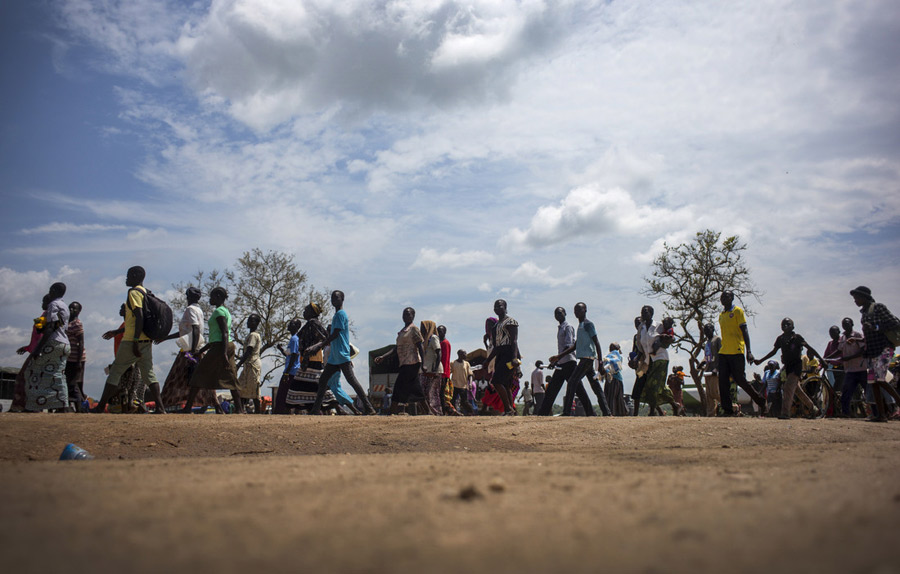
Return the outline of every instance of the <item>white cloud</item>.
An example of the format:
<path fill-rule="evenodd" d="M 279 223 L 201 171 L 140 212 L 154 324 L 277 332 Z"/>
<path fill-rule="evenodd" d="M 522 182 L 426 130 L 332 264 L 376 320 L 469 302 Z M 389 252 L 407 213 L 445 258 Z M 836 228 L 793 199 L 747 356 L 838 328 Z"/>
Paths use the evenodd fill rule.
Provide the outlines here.
<path fill-rule="evenodd" d="M 167 236 L 167 232 L 165 228 L 158 227 L 153 229 L 146 228 L 142 228 L 127 234 L 126 237 L 128 240 L 139 241 L 143 241 L 162 238 Z"/>
<path fill-rule="evenodd" d="M 517 297 L 522 294 L 522 290 L 518 288 L 504 287 L 498 291 L 498 295 L 512 298 Z"/>
<path fill-rule="evenodd" d="M 545 247 L 551 245 L 615 232 L 636 233 L 644 232 L 658 233 L 665 229 L 685 224 L 690 220 L 689 211 L 685 209 L 674 210 L 643 205 L 639 206 L 626 191 L 619 188 L 601 189 L 593 185 L 587 185 L 572 190 L 559 204 L 541 206 L 532 218 L 529 227 L 524 230 L 514 228 L 501 240 L 501 244 L 516 249 Z"/>
<path fill-rule="evenodd" d="M 28 235 L 32 234 L 49 233 L 88 233 L 123 230 L 127 227 L 120 225 L 88 224 L 77 224 L 69 222 L 55 222 L 43 225 L 32 228 L 21 229 L 21 233 Z"/>
<path fill-rule="evenodd" d="M 51 284 L 81 272 L 64 264 L 55 275 L 47 270 L 37 271 L 26 271 L 20 272 L 8 267 L 0 267 L 0 308 L 6 307 L 29 301 L 35 310 L 40 311 L 41 298 L 46 294 Z"/>
<path fill-rule="evenodd" d="M 0 327 L 0 341 L 6 342 L 10 342 L 15 345 L 17 342 L 19 347 L 27 344 L 31 334 L 31 331 L 26 329 L 9 326 Z"/>
<path fill-rule="evenodd" d="M 422 248 L 411 267 L 414 268 L 423 268 L 428 270 L 447 269 L 445 268 L 455 269 L 463 267 L 482 265 L 491 263 L 494 259 L 493 255 L 484 251 L 469 251 L 461 252 L 455 248 L 443 252 L 430 248 Z"/>
<path fill-rule="evenodd" d="M 531 261 L 526 261 L 519 266 L 513 273 L 512 277 L 523 282 L 539 284 L 554 287 L 565 285 L 571 285 L 580 278 L 586 275 L 581 271 L 574 272 L 563 276 L 558 276 L 550 272 L 552 267 L 542 268 Z"/>
<path fill-rule="evenodd" d="M 340 101 L 350 110 L 397 109 L 429 103 L 445 106 L 504 98 L 519 67 L 537 54 L 552 52 L 582 20 L 577 17 L 591 2 L 558 2 L 551 8 L 541 1 L 393 2 L 378 5 L 362 0 L 335 3 L 323 1 L 275 2 L 259 0 L 230 0 L 213 3 L 207 13 L 186 23 L 175 45 L 178 57 L 185 63 L 187 80 L 207 102 L 220 102 L 238 121 L 262 131 Z"/>

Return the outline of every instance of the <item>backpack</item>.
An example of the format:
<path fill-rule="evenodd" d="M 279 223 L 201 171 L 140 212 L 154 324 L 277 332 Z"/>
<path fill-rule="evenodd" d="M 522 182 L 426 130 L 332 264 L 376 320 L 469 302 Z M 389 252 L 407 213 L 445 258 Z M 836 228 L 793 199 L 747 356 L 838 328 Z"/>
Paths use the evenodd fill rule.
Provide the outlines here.
<path fill-rule="evenodd" d="M 168 336 L 171 331 L 173 324 L 173 314 L 171 308 L 165 302 L 154 295 L 150 290 L 144 289 L 143 305 L 142 309 L 143 323 L 143 334 L 155 341 L 161 340 Z"/>

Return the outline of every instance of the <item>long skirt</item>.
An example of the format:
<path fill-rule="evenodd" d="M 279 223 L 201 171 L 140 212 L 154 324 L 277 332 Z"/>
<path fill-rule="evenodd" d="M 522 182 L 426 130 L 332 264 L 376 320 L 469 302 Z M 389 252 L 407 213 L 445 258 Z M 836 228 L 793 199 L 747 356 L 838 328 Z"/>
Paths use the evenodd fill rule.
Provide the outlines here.
<path fill-rule="evenodd" d="M 68 394 L 64 371 L 70 348 L 68 344 L 52 340 L 45 343 L 41 350 L 41 355 L 32 361 L 26 375 L 26 410 L 35 412 L 47 409 L 53 409 L 64 408 L 68 406 Z"/>
<path fill-rule="evenodd" d="M 669 403 L 674 400 L 672 394 L 666 386 L 668 367 L 669 362 L 666 360 L 652 360 L 647 375 L 646 385 L 643 392 L 643 400 L 650 406 L 651 411 L 658 405 L 662 403 Z"/>
<path fill-rule="evenodd" d="M 456 412 L 456 408 L 453 404 L 453 399 L 455 395 L 453 388 L 453 383 L 450 382 L 450 377 L 443 377 L 444 382 L 443 387 L 444 393 L 442 397 L 444 401 L 443 405 L 444 411 L 452 414 Z"/>
<path fill-rule="evenodd" d="M 25 390 L 26 386 L 26 375 L 29 369 L 31 362 L 31 356 L 28 355 L 15 378 L 14 393 L 12 404 L 10 410 L 12 412 L 21 412 L 25 410 L 26 400 L 26 394 Z"/>
<path fill-rule="evenodd" d="M 502 400 L 497 392 L 490 386 L 486 389 L 482 399 L 482 404 L 498 412 L 504 412 L 504 408 Z M 511 402 L 515 400 L 519 390 L 519 380 L 514 378 L 508 386 L 508 390 Z"/>
<path fill-rule="evenodd" d="M 443 375 L 440 373 L 421 373 L 420 378 L 425 397 L 425 401 L 429 410 L 429 414 L 434 415 L 443 415 L 442 404 L 442 393 Z"/>
<path fill-rule="evenodd" d="M 235 345 L 229 342 L 223 353 L 224 342 L 214 342 L 209 345 L 208 350 L 197 366 L 189 382 L 191 387 L 202 389 L 216 389 L 239 390 L 239 386 L 234 362 L 235 352 Z"/>
<path fill-rule="evenodd" d="M 624 397 L 623 381 L 616 377 L 611 377 L 605 385 L 604 391 L 612 416 L 627 416 L 628 413 Z"/>
<path fill-rule="evenodd" d="M 261 362 L 245 362 L 238 380 L 240 385 L 240 392 L 242 399 L 260 399 L 260 390 Z"/>
<path fill-rule="evenodd" d="M 189 381 L 197 365 L 188 360 L 184 352 L 179 352 L 167 376 L 161 393 L 164 404 L 170 407 L 177 407 L 186 401 L 190 391 Z M 201 389 L 195 398 L 194 406 L 217 406 L 215 390 Z"/>

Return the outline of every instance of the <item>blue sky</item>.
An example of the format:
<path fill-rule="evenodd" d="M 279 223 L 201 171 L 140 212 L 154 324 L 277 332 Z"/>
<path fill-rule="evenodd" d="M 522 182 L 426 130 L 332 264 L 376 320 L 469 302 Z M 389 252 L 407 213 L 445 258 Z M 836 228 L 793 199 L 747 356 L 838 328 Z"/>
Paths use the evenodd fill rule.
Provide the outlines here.
<path fill-rule="evenodd" d="M 857 313 L 847 292 L 861 283 L 897 312 L 900 248 L 900 10 L 891 2 L 746 2 L 716 3 L 484 1 L 360 2 L 225 0 L 202 2 L 61 0 L 52 2 L 5 2 L 1 7 L 0 186 L 4 201 L 0 255 L 0 364 L 14 366 L 47 285 L 60 278 L 70 286 L 67 298 L 83 302 L 89 354 L 88 391 L 97 394 L 113 350 L 98 335 L 116 324 L 126 267 L 143 264 L 150 288 L 163 293 L 199 269 L 223 268 L 252 247 L 293 252 L 315 285 L 344 289 L 361 348 L 375 348 L 392 341 L 405 305 L 447 326 L 454 345 L 475 349 L 494 298 L 503 297 L 522 326 L 522 350 L 528 363 L 555 353 L 553 307 L 586 301 L 603 343 L 629 340 L 649 262 L 665 241 L 679 242 L 708 227 L 746 239 L 755 280 L 765 294 L 750 329 L 757 355 L 768 350 L 784 315 L 822 351 L 829 326 Z M 159 374 L 168 370 L 171 348 L 157 350 Z"/>

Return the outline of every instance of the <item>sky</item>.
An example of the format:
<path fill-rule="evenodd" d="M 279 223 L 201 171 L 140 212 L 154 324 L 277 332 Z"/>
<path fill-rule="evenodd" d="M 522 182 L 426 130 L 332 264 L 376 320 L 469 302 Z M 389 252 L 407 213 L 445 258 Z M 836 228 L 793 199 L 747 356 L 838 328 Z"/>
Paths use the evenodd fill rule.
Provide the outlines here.
<path fill-rule="evenodd" d="M 393 342 L 405 307 L 446 326 L 453 348 L 477 349 L 495 298 L 503 297 L 520 325 L 520 346 L 526 365 L 556 353 L 554 308 L 585 300 L 604 347 L 615 340 L 630 348 L 634 317 L 648 300 L 641 293 L 654 255 L 706 228 L 741 236 L 761 299 L 752 306 L 750 334 L 757 357 L 769 350 L 786 315 L 821 353 L 829 326 L 858 315 L 848 290 L 864 284 L 893 311 L 900 312 L 900 10 L 896 2 L 811 0 L 791 2 L 512 1 L 136 0 L 15 0 L 0 3 L 0 238 L 0 366 L 18 366 L 42 297 L 54 280 L 68 284 L 67 299 L 82 302 L 88 357 L 86 391 L 98 396 L 113 349 L 99 334 L 118 325 L 127 267 L 145 266 L 149 288 L 163 295 L 197 271 L 229 267 L 242 253 L 256 247 L 292 253 L 316 287 L 344 290 L 357 346 L 367 351 Z M 157 375 L 164 380 L 175 346 L 170 342 L 155 348 Z M 369 374 L 364 354 L 354 364 L 363 382 Z"/>

